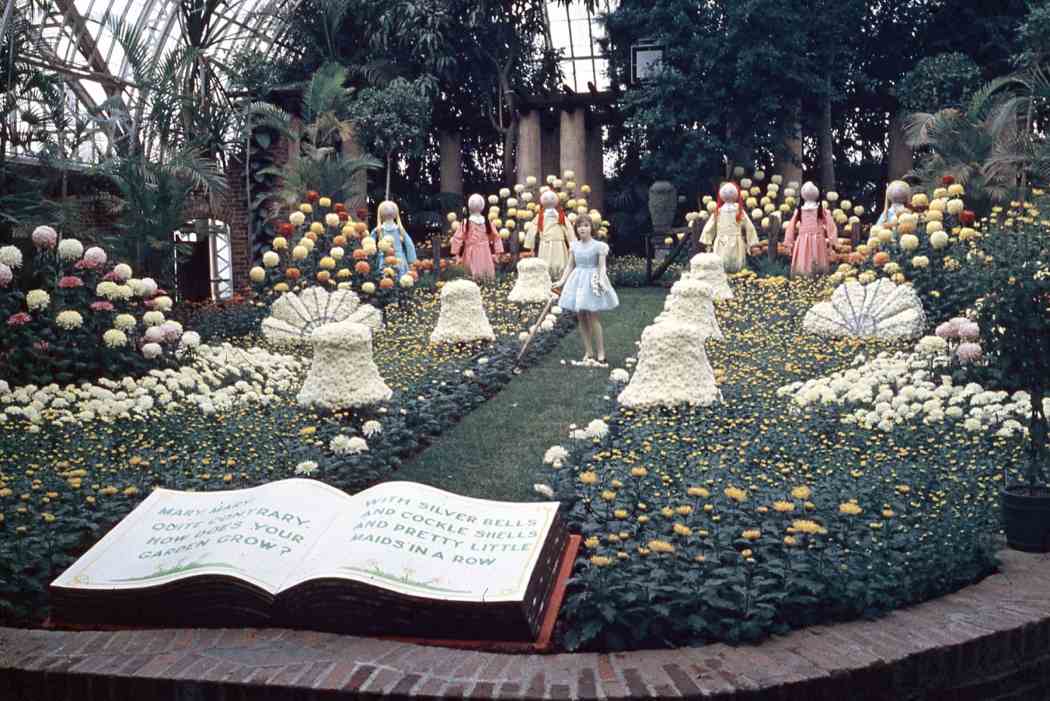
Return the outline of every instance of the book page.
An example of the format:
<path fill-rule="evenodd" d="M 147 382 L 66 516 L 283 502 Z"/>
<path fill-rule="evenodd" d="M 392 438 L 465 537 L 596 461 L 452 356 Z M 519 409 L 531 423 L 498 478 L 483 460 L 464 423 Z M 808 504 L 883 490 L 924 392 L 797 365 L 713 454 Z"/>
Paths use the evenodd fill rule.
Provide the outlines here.
<path fill-rule="evenodd" d="M 204 575 L 224 575 L 238 578 L 274 594 L 289 572 L 298 571 L 305 556 L 348 505 L 349 496 L 320 482 L 306 479 L 287 479 L 248 489 L 207 492 L 191 492 L 157 489 L 100 541 L 53 582 L 52 586 L 86 589 L 127 590 L 160 585 L 180 579 Z"/>
<path fill-rule="evenodd" d="M 462 497 L 415 482 L 385 482 L 351 497 L 352 506 L 343 512 L 304 560 L 301 571 L 287 581 L 283 589 L 309 580 L 329 577 L 354 580 L 407 595 L 449 601 L 500 602 L 524 600 L 526 589 L 558 508 L 558 503 L 517 503 L 492 501 Z"/>

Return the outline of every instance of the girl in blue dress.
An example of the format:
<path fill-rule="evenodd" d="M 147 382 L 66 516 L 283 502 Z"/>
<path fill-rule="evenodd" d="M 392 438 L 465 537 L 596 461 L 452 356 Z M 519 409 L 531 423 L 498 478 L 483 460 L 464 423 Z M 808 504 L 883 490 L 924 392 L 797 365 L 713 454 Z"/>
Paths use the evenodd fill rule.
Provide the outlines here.
<path fill-rule="evenodd" d="M 602 327 L 598 318 L 599 312 L 615 309 L 619 303 L 618 296 L 612 288 L 606 273 L 606 261 L 609 249 L 608 245 L 593 238 L 593 223 L 589 215 L 580 215 L 575 222 L 577 240 L 571 242 L 569 260 L 561 278 L 553 287 L 561 290 L 559 303 L 562 309 L 576 312 L 585 351 L 584 363 L 596 361 L 604 365 L 606 360 Z"/>

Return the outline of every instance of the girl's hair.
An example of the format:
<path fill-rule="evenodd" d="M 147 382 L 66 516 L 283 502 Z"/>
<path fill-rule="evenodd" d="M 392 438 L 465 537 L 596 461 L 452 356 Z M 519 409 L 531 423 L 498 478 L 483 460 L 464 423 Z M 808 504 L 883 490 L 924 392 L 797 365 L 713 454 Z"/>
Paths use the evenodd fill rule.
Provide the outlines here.
<path fill-rule="evenodd" d="M 591 231 L 593 236 L 594 226 L 593 221 L 589 215 L 580 215 L 577 219 L 575 224 L 575 228 L 578 229 L 580 225 L 583 221 L 587 221 L 588 227 Z"/>

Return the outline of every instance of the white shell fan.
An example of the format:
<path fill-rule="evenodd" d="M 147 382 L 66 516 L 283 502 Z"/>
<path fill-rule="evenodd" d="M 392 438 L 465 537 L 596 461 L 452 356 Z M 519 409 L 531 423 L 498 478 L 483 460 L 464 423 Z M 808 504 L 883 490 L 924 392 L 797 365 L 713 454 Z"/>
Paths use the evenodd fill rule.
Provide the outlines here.
<path fill-rule="evenodd" d="M 381 312 L 370 305 L 361 305 L 358 296 L 350 290 L 337 290 L 331 293 L 320 287 L 312 286 L 299 293 L 286 292 L 271 305 L 271 316 L 262 321 L 262 329 L 266 338 L 276 343 L 291 344 L 307 341 L 314 330 L 331 323 L 351 321 L 363 324 L 374 331 L 381 328 Z"/>
<path fill-rule="evenodd" d="M 830 301 L 816 304 L 806 314 L 803 321 L 804 330 L 824 337 L 841 338 L 848 337 L 894 339 L 914 338 L 922 335 L 926 325 L 926 319 L 921 301 L 913 289 L 906 285 L 898 286 L 886 277 L 866 285 L 858 282 L 847 282 L 835 288 Z"/>

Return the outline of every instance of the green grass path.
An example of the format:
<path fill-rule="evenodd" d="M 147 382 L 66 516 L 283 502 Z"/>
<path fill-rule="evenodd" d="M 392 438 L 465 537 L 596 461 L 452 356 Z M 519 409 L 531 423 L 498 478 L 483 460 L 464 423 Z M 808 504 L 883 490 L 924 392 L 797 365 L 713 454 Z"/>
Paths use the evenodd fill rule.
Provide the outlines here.
<path fill-rule="evenodd" d="M 607 388 L 608 376 L 611 368 L 624 367 L 624 358 L 636 355 L 636 343 L 642 331 L 662 309 L 666 291 L 660 288 L 620 289 L 621 307 L 601 317 L 605 333 L 609 369 L 573 367 L 568 361 L 583 358 L 583 348 L 578 331 L 573 331 L 536 366 L 528 368 L 494 398 L 466 416 L 460 423 L 436 439 L 435 443 L 396 472 L 393 478 L 419 482 L 464 495 L 496 500 L 534 500 L 538 498 L 531 486 L 541 478 L 542 456 L 549 446 L 566 441 L 570 423 L 584 425 L 595 417 Z"/>

